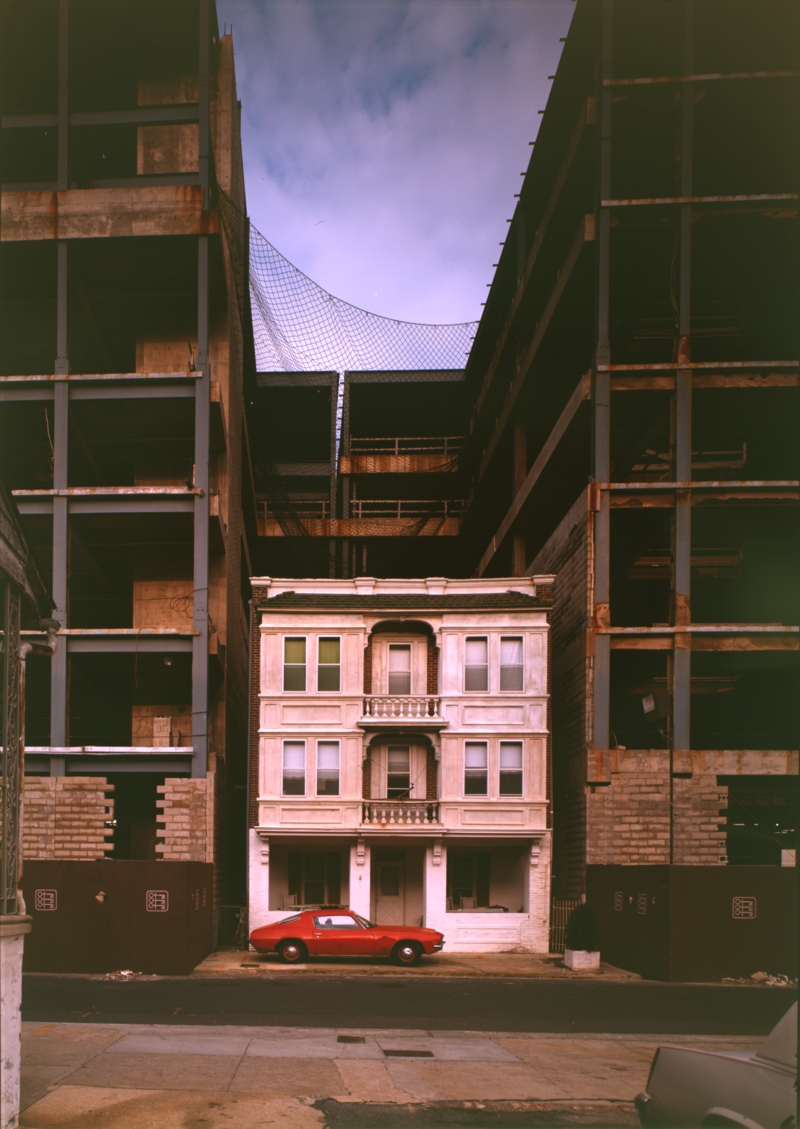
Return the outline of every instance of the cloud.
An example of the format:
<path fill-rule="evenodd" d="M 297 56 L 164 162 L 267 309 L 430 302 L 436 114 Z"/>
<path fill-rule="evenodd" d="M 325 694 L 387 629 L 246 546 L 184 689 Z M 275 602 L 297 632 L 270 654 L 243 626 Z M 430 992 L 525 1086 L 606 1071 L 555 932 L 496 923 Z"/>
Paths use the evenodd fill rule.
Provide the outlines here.
<path fill-rule="evenodd" d="M 554 73 L 575 4 L 565 0 L 217 0 L 219 23 L 233 24 L 238 91 L 243 105 L 243 143 L 249 214 L 258 228 L 294 264 L 336 296 L 385 316 L 423 322 L 477 320 L 521 179 L 549 89 L 547 75 Z"/>

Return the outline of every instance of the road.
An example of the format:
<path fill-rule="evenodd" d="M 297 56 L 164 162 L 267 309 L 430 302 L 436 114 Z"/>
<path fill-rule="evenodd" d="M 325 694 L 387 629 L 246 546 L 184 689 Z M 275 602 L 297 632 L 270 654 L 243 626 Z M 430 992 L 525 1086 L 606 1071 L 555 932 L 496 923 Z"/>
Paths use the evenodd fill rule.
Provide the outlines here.
<path fill-rule="evenodd" d="M 121 982 L 84 977 L 29 974 L 23 977 L 22 1019 L 38 1022 L 73 1022 L 263 1026 L 571 1033 L 725 1035 L 764 1037 L 798 996 L 791 990 L 733 986 L 549 981 L 544 979 L 454 977 L 450 978 L 305 976 L 297 973 L 283 977 L 164 978 Z"/>

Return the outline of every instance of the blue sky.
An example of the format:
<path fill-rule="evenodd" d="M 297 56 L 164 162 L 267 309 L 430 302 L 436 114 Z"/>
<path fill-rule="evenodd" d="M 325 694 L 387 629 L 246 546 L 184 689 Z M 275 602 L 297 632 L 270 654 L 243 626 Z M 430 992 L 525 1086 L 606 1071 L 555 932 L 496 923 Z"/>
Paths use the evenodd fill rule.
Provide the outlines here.
<path fill-rule="evenodd" d="M 358 306 L 396 319 L 444 323 L 477 320 L 521 180 L 544 107 L 574 7 L 572 0 L 216 0 L 220 27 L 232 24 L 238 89 L 243 109 L 243 143 L 249 215 L 257 227 L 281 253 L 329 292 Z"/>

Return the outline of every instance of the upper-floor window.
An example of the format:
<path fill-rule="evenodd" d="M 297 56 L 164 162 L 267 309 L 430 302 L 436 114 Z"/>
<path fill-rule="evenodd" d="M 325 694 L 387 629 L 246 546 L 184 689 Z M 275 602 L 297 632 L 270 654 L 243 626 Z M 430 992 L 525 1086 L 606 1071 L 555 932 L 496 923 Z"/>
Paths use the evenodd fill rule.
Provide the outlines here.
<path fill-rule="evenodd" d="M 465 795 L 473 795 L 486 796 L 488 792 L 488 750 L 486 742 L 465 742 L 465 770 L 464 791 Z"/>
<path fill-rule="evenodd" d="M 499 759 L 499 796 L 523 796 L 523 776 L 522 753 L 523 747 L 521 742 L 500 742 Z"/>
<path fill-rule="evenodd" d="M 306 639 L 302 637 L 285 637 L 284 642 L 284 673 L 283 688 L 287 691 L 306 691 Z"/>
<path fill-rule="evenodd" d="M 500 691 L 521 691 L 523 687 L 523 642 L 522 637 L 500 637 Z"/>
<path fill-rule="evenodd" d="M 317 795 L 338 796 L 340 791 L 340 749 L 338 741 L 317 741 Z"/>
<path fill-rule="evenodd" d="M 388 678 L 388 691 L 390 695 L 407 695 L 411 693 L 411 646 L 407 644 L 389 644 Z"/>
<path fill-rule="evenodd" d="M 465 692 L 488 691 L 488 641 L 486 637 L 472 637 L 465 640 Z"/>
<path fill-rule="evenodd" d="M 341 654 L 341 642 L 339 637 L 319 637 L 318 645 L 317 691 L 340 691 Z"/>
<path fill-rule="evenodd" d="M 305 770 L 306 748 L 305 741 L 284 741 L 283 745 L 282 788 L 283 795 L 305 795 Z"/>

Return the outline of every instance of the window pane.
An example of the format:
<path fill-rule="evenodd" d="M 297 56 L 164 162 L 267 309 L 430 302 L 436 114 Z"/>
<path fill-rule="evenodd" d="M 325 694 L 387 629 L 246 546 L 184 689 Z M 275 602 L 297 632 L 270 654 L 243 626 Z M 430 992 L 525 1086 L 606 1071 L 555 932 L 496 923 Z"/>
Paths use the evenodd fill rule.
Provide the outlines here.
<path fill-rule="evenodd" d="M 410 751 L 408 747 L 389 747 L 388 752 L 388 763 L 389 771 L 396 772 L 409 772 L 410 756 Z"/>
<path fill-rule="evenodd" d="M 305 691 L 306 671 L 305 666 L 286 666 L 284 669 L 284 689 L 290 691 Z"/>
<path fill-rule="evenodd" d="M 339 742 L 317 742 L 317 795 L 339 795 Z"/>
<path fill-rule="evenodd" d="M 387 799 L 399 799 L 408 798 L 410 791 L 410 751 L 408 747 L 389 747 L 387 753 Z"/>
<path fill-rule="evenodd" d="M 468 638 L 465 643 L 465 690 L 475 692 L 488 691 L 488 642 L 486 638 Z"/>
<path fill-rule="evenodd" d="M 468 638 L 466 641 L 466 664 L 470 666 L 486 665 L 488 661 L 487 650 L 487 640 L 484 638 Z"/>
<path fill-rule="evenodd" d="M 286 638 L 284 642 L 285 646 L 285 662 L 295 664 L 305 664 L 306 642 L 305 638 Z"/>
<path fill-rule="evenodd" d="M 392 866 L 385 864 L 381 866 L 380 875 L 380 895 L 386 897 L 398 897 L 400 893 L 400 869 L 398 865 Z"/>
<path fill-rule="evenodd" d="M 513 691 L 523 690 L 523 649 L 521 637 L 500 638 L 500 690 Z"/>
<path fill-rule="evenodd" d="M 468 742 L 465 746 L 465 779 L 464 790 L 466 795 L 487 795 L 488 789 L 487 754 L 487 745 L 483 743 Z"/>
<path fill-rule="evenodd" d="M 484 666 L 480 667 L 471 667 L 467 666 L 465 673 L 465 690 L 474 692 L 481 691 L 486 691 L 488 688 L 488 667 Z"/>
<path fill-rule="evenodd" d="M 320 638 L 319 643 L 319 662 L 322 664 L 339 664 L 340 660 L 340 642 L 339 638 Z"/>
<path fill-rule="evenodd" d="M 523 792 L 522 761 L 522 743 L 501 742 L 500 751 L 499 794 L 506 796 L 521 796 Z"/>
<path fill-rule="evenodd" d="M 283 795 L 305 795 L 305 746 L 303 742 L 285 742 L 283 749 Z"/>
<path fill-rule="evenodd" d="M 389 671 L 388 689 L 389 695 L 407 695 L 411 693 L 410 676 L 410 672 L 397 672 Z"/>
<path fill-rule="evenodd" d="M 326 666 L 320 665 L 318 668 L 318 689 L 321 691 L 338 691 L 340 688 L 340 667 L 337 665 Z"/>
<path fill-rule="evenodd" d="M 411 649 L 410 645 L 389 645 L 389 671 L 410 671 L 411 663 Z"/>

